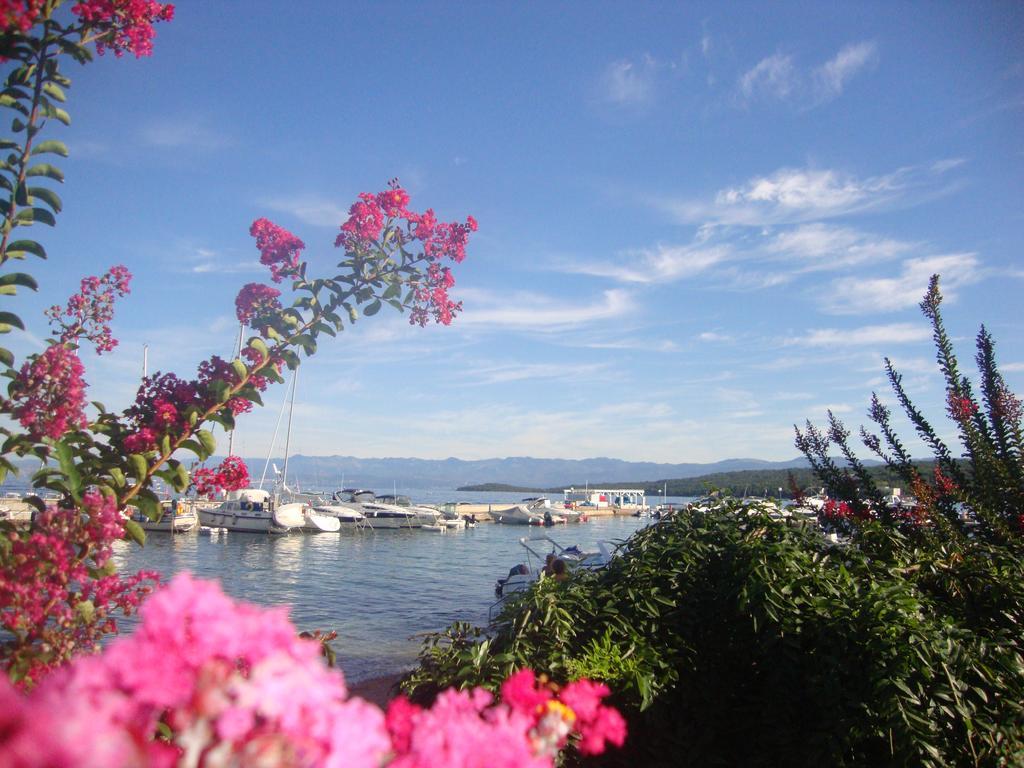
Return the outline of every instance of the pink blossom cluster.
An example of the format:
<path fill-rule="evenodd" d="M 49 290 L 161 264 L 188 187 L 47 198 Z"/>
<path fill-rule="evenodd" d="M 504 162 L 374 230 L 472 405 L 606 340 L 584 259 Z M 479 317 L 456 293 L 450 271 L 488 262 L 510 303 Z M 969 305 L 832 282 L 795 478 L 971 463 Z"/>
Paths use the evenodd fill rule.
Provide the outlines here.
<path fill-rule="evenodd" d="M 47 437 L 57 441 L 69 429 L 83 429 L 87 423 L 84 413 L 86 384 L 83 378 L 84 368 L 76 353 L 61 344 L 52 344 L 44 352 L 25 362 L 9 387 L 10 400 L 3 400 L 3 406 L 22 426 L 34 441 Z"/>
<path fill-rule="evenodd" d="M 133 635 L 113 641 L 101 655 L 83 656 L 44 679 L 27 697 L 0 680 L 0 751 L 11 768 L 42 765 L 104 766 L 353 766 L 406 768 L 551 767 L 558 750 L 573 737 L 583 754 L 601 753 L 607 743 L 623 744 L 626 725 L 617 711 L 601 703 L 609 691 L 604 685 L 579 680 L 562 688 L 538 683 L 530 670 L 519 671 L 505 682 L 499 704 L 485 690 L 445 691 L 430 709 L 422 709 L 399 697 L 386 713 L 361 700 L 349 698 L 342 675 L 321 663 L 319 642 L 298 638 L 283 609 L 263 609 L 230 600 L 215 583 L 199 581 L 184 573 L 153 595 L 141 609 L 142 624 Z M 166 738 L 153 739 L 159 728 Z"/>
<path fill-rule="evenodd" d="M 538 680 L 532 670 L 523 669 L 510 676 L 502 685 L 500 702 L 495 702 L 489 693 L 481 689 L 442 692 L 431 709 L 421 709 L 401 696 L 390 703 L 386 721 L 395 752 L 392 768 L 432 768 L 436 766 L 459 766 L 463 768 L 507 767 L 512 768 L 551 766 L 561 749 L 573 738 L 581 754 L 600 754 L 608 743 L 622 746 L 626 735 L 626 724 L 620 713 L 601 702 L 611 692 L 603 684 L 580 680 L 561 687 Z"/>
<path fill-rule="evenodd" d="M 192 474 L 192 480 L 197 496 L 211 496 L 219 492 L 239 490 L 248 486 L 250 480 L 247 466 L 243 460 L 239 457 L 232 455 L 226 457 L 216 469 L 202 468 L 195 470 Z"/>
<path fill-rule="evenodd" d="M 349 217 L 342 225 L 334 244 L 350 253 L 371 253 L 377 250 L 402 249 L 417 241 L 422 249 L 421 259 L 429 263 L 424 280 L 414 284 L 410 323 L 425 326 L 431 318 L 441 324 L 448 325 L 463 306 L 450 300 L 448 292 L 455 282 L 450 270 L 438 263 L 446 257 L 459 264 L 465 259 L 468 236 L 478 228 L 476 220 L 470 215 L 463 224 L 439 222 L 431 208 L 421 214 L 408 210 L 409 194 L 393 180 L 388 189 L 376 194 L 362 193 L 349 210 Z"/>
<path fill-rule="evenodd" d="M 173 374 L 155 374 L 145 378 L 137 393 L 135 402 L 125 413 L 131 432 L 123 441 L 124 447 L 131 453 L 144 453 L 154 449 L 165 434 L 175 439 L 191 430 L 190 413 L 207 411 L 220 403 L 214 382 L 220 382 L 233 387 L 240 383 L 239 375 L 231 363 L 217 356 L 200 363 L 197 380 L 184 380 Z M 234 415 L 251 411 L 252 402 L 241 397 L 232 397 L 225 403 Z M 242 352 L 250 371 L 262 366 L 263 360 L 258 352 L 248 348 Z M 251 374 L 246 381 L 260 391 L 264 391 L 270 383 L 264 375 Z"/>
<path fill-rule="evenodd" d="M 113 641 L 101 655 L 83 656 L 47 677 L 28 697 L 20 696 L 0 681 L 0 752 L 9 757 L 9 766 L 65 765 L 111 768 L 122 766 L 379 766 L 389 747 L 380 710 L 358 699 L 349 699 L 342 675 L 320 663 L 320 644 L 298 638 L 283 609 L 263 609 L 230 600 L 215 583 L 198 581 L 184 573 L 153 595 L 141 610 L 142 624 L 132 635 Z M 160 726 L 169 731 L 167 740 L 153 738 Z"/>
<path fill-rule="evenodd" d="M 254 220 L 250 228 L 250 233 L 256 240 L 256 245 L 261 254 L 260 262 L 266 266 L 270 267 L 272 280 L 276 283 L 281 282 L 283 277 L 293 273 L 298 266 L 299 254 L 305 247 L 304 242 L 288 231 L 265 218 Z"/>
<path fill-rule="evenodd" d="M 254 328 L 261 326 L 259 319 L 263 316 L 280 309 L 282 305 L 278 299 L 282 292 L 272 287 L 257 283 L 247 283 L 240 291 L 235 300 L 236 315 L 242 324 L 252 324 Z"/>
<path fill-rule="evenodd" d="M 0 0 L 0 31 L 5 32 L 17 30 L 22 33 L 28 32 L 37 19 L 45 0 Z"/>
<path fill-rule="evenodd" d="M 439 324 L 450 325 L 456 313 L 462 310 L 462 302 L 452 302 L 448 295 L 448 289 L 454 286 L 454 278 L 449 268 L 441 266 L 437 263 L 431 263 L 426 270 L 426 281 L 416 286 L 414 290 L 415 305 L 411 308 L 410 323 L 424 327 L 431 317 Z"/>
<path fill-rule="evenodd" d="M 159 576 L 151 572 L 140 572 L 124 579 L 110 569 L 113 542 L 124 535 L 124 519 L 114 499 L 92 489 L 83 494 L 81 508 L 50 507 L 36 514 L 31 531 L 6 533 L 9 548 L 4 568 L 0 570 L 0 627 L 22 640 L 39 643 L 49 648 L 49 664 L 37 655 L 22 660 L 16 655 L 5 658 L 10 672 L 13 667 L 30 682 L 40 677 L 50 666 L 59 664 L 71 654 L 93 649 L 100 635 L 116 631 L 115 611 L 131 614 L 151 588 L 146 582 L 156 582 Z"/>
<path fill-rule="evenodd" d="M 101 55 L 109 48 L 118 58 L 125 52 L 131 52 L 138 58 L 152 54 L 152 40 L 155 36 L 153 24 L 160 21 L 171 21 L 174 15 L 174 6 L 152 0 L 80 0 L 72 8 L 73 12 L 91 27 L 103 35 L 97 42 L 97 50 Z"/>
<path fill-rule="evenodd" d="M 51 325 L 63 343 L 74 343 L 83 336 L 95 345 L 97 354 L 112 351 L 118 343 L 111 333 L 109 325 L 113 318 L 113 308 L 116 298 L 126 296 L 130 291 L 131 274 L 123 265 L 116 265 L 101 277 L 91 276 L 82 279 L 79 292 L 71 297 L 63 309 L 58 305 L 51 306 L 45 313 L 50 319 Z"/>

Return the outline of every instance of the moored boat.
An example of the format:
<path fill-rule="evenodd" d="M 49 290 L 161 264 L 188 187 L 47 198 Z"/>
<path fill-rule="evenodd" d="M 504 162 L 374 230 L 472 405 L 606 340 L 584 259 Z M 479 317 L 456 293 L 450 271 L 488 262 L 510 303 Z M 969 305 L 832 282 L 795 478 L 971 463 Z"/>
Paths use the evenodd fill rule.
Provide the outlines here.
<path fill-rule="evenodd" d="M 202 525 L 211 528 L 221 528 L 231 531 L 261 533 L 286 533 L 292 529 L 301 528 L 305 523 L 305 510 L 308 506 L 301 502 L 291 502 L 277 505 L 270 492 L 259 489 L 243 489 L 230 492 L 221 504 L 212 508 L 199 510 L 199 520 Z"/>

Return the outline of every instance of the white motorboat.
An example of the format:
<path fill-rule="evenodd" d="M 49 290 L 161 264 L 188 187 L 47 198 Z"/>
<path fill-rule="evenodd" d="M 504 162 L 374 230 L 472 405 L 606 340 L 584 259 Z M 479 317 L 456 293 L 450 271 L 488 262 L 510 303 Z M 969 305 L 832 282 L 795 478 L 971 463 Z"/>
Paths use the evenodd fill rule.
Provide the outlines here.
<path fill-rule="evenodd" d="M 183 533 L 194 530 L 199 524 L 199 518 L 194 505 L 187 499 L 175 499 L 161 501 L 162 515 L 158 521 L 150 520 L 144 513 L 137 511 L 132 514 L 132 518 L 147 532 Z"/>
<path fill-rule="evenodd" d="M 334 494 L 335 501 L 344 504 L 354 504 L 364 516 L 366 524 L 375 529 L 417 528 L 422 526 L 415 512 L 405 508 L 380 503 L 373 492 L 360 489 L 346 489 Z"/>
<path fill-rule="evenodd" d="M 566 518 L 559 512 L 553 511 L 550 507 L 547 499 L 537 498 L 533 499 L 526 499 L 522 502 L 507 509 L 491 512 L 495 522 L 505 524 L 549 526 L 566 523 Z"/>
<path fill-rule="evenodd" d="M 520 538 L 519 543 L 526 551 L 526 562 L 517 564 L 511 568 L 507 577 L 499 578 L 495 585 L 495 595 L 500 599 L 492 605 L 489 613 L 492 619 L 499 612 L 504 602 L 511 596 L 527 589 L 542 578 L 546 561 L 552 557 L 564 561 L 569 571 L 582 570 L 595 570 L 606 567 L 614 555 L 612 543 L 599 540 L 596 551 L 585 551 L 574 545 L 565 548 L 547 535 Z"/>
<path fill-rule="evenodd" d="M 286 533 L 294 529 L 300 529 L 305 525 L 307 504 L 300 502 L 291 502 L 277 505 L 269 491 L 258 489 L 245 489 L 230 492 L 219 506 L 198 511 L 201 525 L 212 528 L 221 528 L 232 531 L 262 533 Z"/>
<path fill-rule="evenodd" d="M 424 505 L 414 504 L 408 496 L 396 495 L 381 495 L 376 498 L 377 503 L 408 509 L 416 514 L 418 520 L 422 527 L 435 527 L 441 524 L 443 513 L 435 507 Z"/>

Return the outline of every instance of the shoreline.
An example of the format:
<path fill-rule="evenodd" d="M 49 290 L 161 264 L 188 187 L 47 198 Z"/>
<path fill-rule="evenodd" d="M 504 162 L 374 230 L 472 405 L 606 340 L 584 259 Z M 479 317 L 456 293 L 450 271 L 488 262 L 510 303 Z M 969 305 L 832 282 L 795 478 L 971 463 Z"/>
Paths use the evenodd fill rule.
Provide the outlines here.
<path fill-rule="evenodd" d="M 370 702 L 386 710 L 388 703 L 398 695 L 397 684 L 403 678 L 405 673 L 393 673 L 391 674 L 368 678 L 357 683 L 353 683 L 348 686 L 349 695 L 358 697 Z"/>

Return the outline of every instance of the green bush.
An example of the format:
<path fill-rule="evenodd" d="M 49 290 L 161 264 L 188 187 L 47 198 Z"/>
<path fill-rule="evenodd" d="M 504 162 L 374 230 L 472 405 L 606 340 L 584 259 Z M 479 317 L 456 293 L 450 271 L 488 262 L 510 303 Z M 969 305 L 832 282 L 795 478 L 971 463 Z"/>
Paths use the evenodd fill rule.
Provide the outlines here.
<path fill-rule="evenodd" d="M 961 375 L 939 313 L 938 277 L 934 277 L 921 308 L 932 323 L 950 413 L 965 451 L 958 459 L 907 397 L 898 373 L 885 362 L 896 398 L 935 457 L 931 478 L 925 478 L 895 433 L 888 408 L 875 396 L 869 414 L 882 434 L 860 431 L 864 443 L 904 480 L 916 498 L 907 505 L 890 505 L 850 446 L 848 430 L 829 413 L 829 431 L 797 430 L 797 443 L 830 493 L 844 502 L 827 507 L 828 523 L 845 534 L 839 543 L 812 522 L 799 522 L 728 497 L 674 516 L 633 535 L 626 552 L 600 573 L 576 573 L 569 582 L 543 581 L 510 604 L 491 632 L 461 624 L 429 639 L 404 688 L 415 698 L 430 699 L 441 687 L 483 684 L 495 690 L 512 669 L 528 666 L 560 683 L 581 676 L 606 680 L 630 725 L 627 746 L 590 764 L 701 766 L 999 766 L 1024 765 L 1024 507 L 1020 401 L 1008 390 L 996 367 L 992 340 L 983 327 L 977 341 L 982 400 L 975 399 L 968 379 Z"/>
<path fill-rule="evenodd" d="M 626 553 L 601 574 L 578 574 L 568 582 L 543 581 L 508 608 L 505 625 L 490 637 L 461 624 L 431 639 L 405 688 L 416 698 L 428 699 L 442 686 L 483 684 L 495 689 L 510 670 L 528 665 L 559 682 L 585 675 L 607 680 L 630 722 L 627 748 L 599 762 L 626 765 L 1009 765 L 1024 762 L 1024 670 L 1019 632 L 1024 595 L 1021 550 L 981 542 L 945 549 L 923 550 L 902 533 L 873 524 L 857 546 L 837 546 L 813 529 L 760 515 L 748 516 L 740 501 L 725 500 L 707 512 L 677 516 L 635 534 Z"/>

